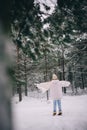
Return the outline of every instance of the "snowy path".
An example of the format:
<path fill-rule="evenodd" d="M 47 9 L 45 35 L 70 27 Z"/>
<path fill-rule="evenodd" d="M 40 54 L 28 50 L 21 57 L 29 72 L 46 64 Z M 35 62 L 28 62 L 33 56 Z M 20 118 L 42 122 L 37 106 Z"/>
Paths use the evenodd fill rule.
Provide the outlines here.
<path fill-rule="evenodd" d="M 15 130 L 48 130 L 87 130 L 87 96 L 85 95 L 83 96 L 64 96 L 62 100 L 63 116 L 57 116 L 57 114 L 54 118 L 52 115 L 52 101 L 48 102 L 47 102 L 44 100 L 41 101 L 39 98 L 39 100 L 30 98 L 23 98 L 25 99 L 21 102 L 16 104 L 14 100 L 13 104 L 14 122 Z"/>

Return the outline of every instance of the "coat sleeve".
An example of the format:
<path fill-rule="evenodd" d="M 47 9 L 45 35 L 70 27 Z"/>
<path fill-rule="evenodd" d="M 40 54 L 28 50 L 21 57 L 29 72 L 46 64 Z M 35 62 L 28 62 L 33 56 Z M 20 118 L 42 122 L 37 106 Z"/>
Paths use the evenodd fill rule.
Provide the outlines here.
<path fill-rule="evenodd" d="M 50 89 L 51 83 L 52 82 L 43 82 L 45 83 L 36 84 L 37 88 L 41 90 L 43 93 Z"/>
<path fill-rule="evenodd" d="M 68 81 L 59 81 L 62 88 L 63 87 L 70 87 L 70 82 Z"/>

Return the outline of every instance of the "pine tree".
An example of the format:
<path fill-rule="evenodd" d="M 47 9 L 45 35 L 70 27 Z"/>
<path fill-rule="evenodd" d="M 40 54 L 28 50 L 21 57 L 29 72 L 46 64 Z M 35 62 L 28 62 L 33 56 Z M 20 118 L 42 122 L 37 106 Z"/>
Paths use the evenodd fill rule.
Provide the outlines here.
<path fill-rule="evenodd" d="M 74 23 L 73 15 L 69 14 L 64 11 L 59 9 L 59 6 L 56 6 L 55 9 L 54 13 L 50 16 L 49 17 L 46 22 L 50 23 L 49 24 L 49 28 L 51 36 L 52 42 L 57 45 L 57 48 L 60 48 L 59 52 L 61 53 L 61 57 L 62 59 L 61 58 L 62 73 L 62 80 L 65 80 L 65 55 L 64 53 L 66 46 L 68 47 L 74 38 L 74 31 L 73 31 L 75 26 L 76 26 Z M 66 93 L 66 89 L 64 87 L 64 93 Z"/>
<path fill-rule="evenodd" d="M 73 49 L 71 51 L 68 55 L 68 58 L 71 58 L 69 65 L 72 66 L 71 72 L 73 72 L 73 68 L 75 68 L 74 71 L 75 71 L 74 74 L 75 78 L 74 78 L 76 82 L 75 84 L 76 86 L 84 89 L 85 88 L 87 83 L 84 81 L 86 81 L 85 77 L 86 77 L 87 70 L 86 65 L 87 64 L 86 61 L 87 58 L 85 57 L 87 56 L 86 52 L 87 48 L 85 40 L 84 41 L 81 37 L 81 39 L 78 40 L 80 41 L 76 41 L 78 42 L 71 44 L 73 45 Z"/>
<path fill-rule="evenodd" d="M 34 60 L 36 60 L 36 59 L 40 53 L 39 54 L 40 38 L 40 34 L 42 27 L 41 20 L 39 16 L 40 11 L 39 10 L 39 4 L 36 4 L 36 5 L 33 9 L 32 11 L 28 12 L 27 16 L 24 20 L 24 18 L 19 22 L 18 20 L 14 22 L 13 26 L 12 27 L 12 34 L 13 42 L 15 43 L 17 51 L 17 66 L 16 73 L 17 79 L 16 79 L 18 87 L 19 97 L 19 101 L 23 100 L 22 99 L 21 91 L 21 87 L 24 83 L 24 79 L 25 81 L 25 95 L 27 95 L 27 72 L 26 74 L 27 68 L 26 61 L 26 57 L 28 57 Z M 24 55 L 24 64 L 21 61 L 21 57 L 23 57 L 22 55 Z M 21 73 L 24 73 L 23 80 L 21 77 L 23 74 Z M 24 70 L 22 69 L 23 67 L 24 66 Z"/>

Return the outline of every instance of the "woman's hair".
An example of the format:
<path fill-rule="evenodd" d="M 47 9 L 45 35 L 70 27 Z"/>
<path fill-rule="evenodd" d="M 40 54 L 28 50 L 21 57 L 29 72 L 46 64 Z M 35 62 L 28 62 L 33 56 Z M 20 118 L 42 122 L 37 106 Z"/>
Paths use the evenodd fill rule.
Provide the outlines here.
<path fill-rule="evenodd" d="M 56 74 L 53 74 L 52 76 L 52 80 L 58 80 L 58 78 Z"/>

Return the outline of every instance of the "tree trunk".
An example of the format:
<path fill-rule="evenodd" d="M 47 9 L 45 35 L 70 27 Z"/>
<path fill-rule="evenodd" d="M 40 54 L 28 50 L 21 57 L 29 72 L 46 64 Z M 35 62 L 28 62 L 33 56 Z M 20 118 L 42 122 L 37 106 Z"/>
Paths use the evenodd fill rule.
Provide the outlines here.
<path fill-rule="evenodd" d="M 47 82 L 47 77 L 48 69 L 47 64 L 47 60 L 46 49 L 44 53 L 45 59 L 45 82 Z M 49 100 L 49 94 L 47 90 L 47 100 Z"/>
<path fill-rule="evenodd" d="M 9 90 L 8 86 L 6 85 L 8 84 L 4 84 L 5 80 L 4 83 L 1 79 L 0 81 L 0 130 L 12 130 L 12 123 L 11 108 L 10 97 L 10 93 L 8 92 Z M 0 70 L 0 74 L 1 76 L 1 72 Z"/>
<path fill-rule="evenodd" d="M 14 97 L 15 93 L 15 89 L 13 85 L 12 87 L 12 94 Z"/>
<path fill-rule="evenodd" d="M 76 73 L 75 65 L 74 63 L 74 78 L 73 76 L 74 81 L 75 93 L 76 95 L 78 93 L 76 83 L 76 76 L 75 71 Z"/>
<path fill-rule="evenodd" d="M 64 47 L 62 45 L 62 79 L 65 80 L 65 66 L 64 53 Z M 63 91 L 65 92 L 63 93 L 66 93 L 66 89 L 65 86 Z"/>
<path fill-rule="evenodd" d="M 4 39 L 3 42 L 1 38 L 0 40 L 0 130 L 12 130 L 12 120 L 11 105 L 10 99 L 11 97 L 11 91 L 9 90 L 10 88 L 8 86 L 8 80 L 6 74 L 6 67 L 7 69 L 5 58 L 6 60 L 5 50 L 5 46 L 2 45 L 4 45 Z M 3 46 L 3 49 L 2 47 Z"/>
<path fill-rule="evenodd" d="M 82 85 L 82 89 L 84 89 L 84 80 L 83 71 L 81 67 L 81 75 Z"/>
<path fill-rule="evenodd" d="M 19 101 L 22 101 L 22 97 L 21 86 L 19 86 Z"/>
<path fill-rule="evenodd" d="M 25 54 L 24 64 L 25 76 L 25 96 L 28 96 L 27 87 L 27 73 L 26 62 L 27 58 L 26 60 L 26 56 Z"/>
<path fill-rule="evenodd" d="M 18 71 L 17 69 L 18 73 L 17 71 L 18 75 L 18 79 L 20 79 L 20 73 L 19 69 L 20 71 L 19 62 L 19 49 L 18 45 L 16 45 L 17 49 L 17 67 Z M 19 101 L 22 101 L 22 96 L 21 87 L 20 83 L 17 83 L 17 85 L 19 96 Z"/>

